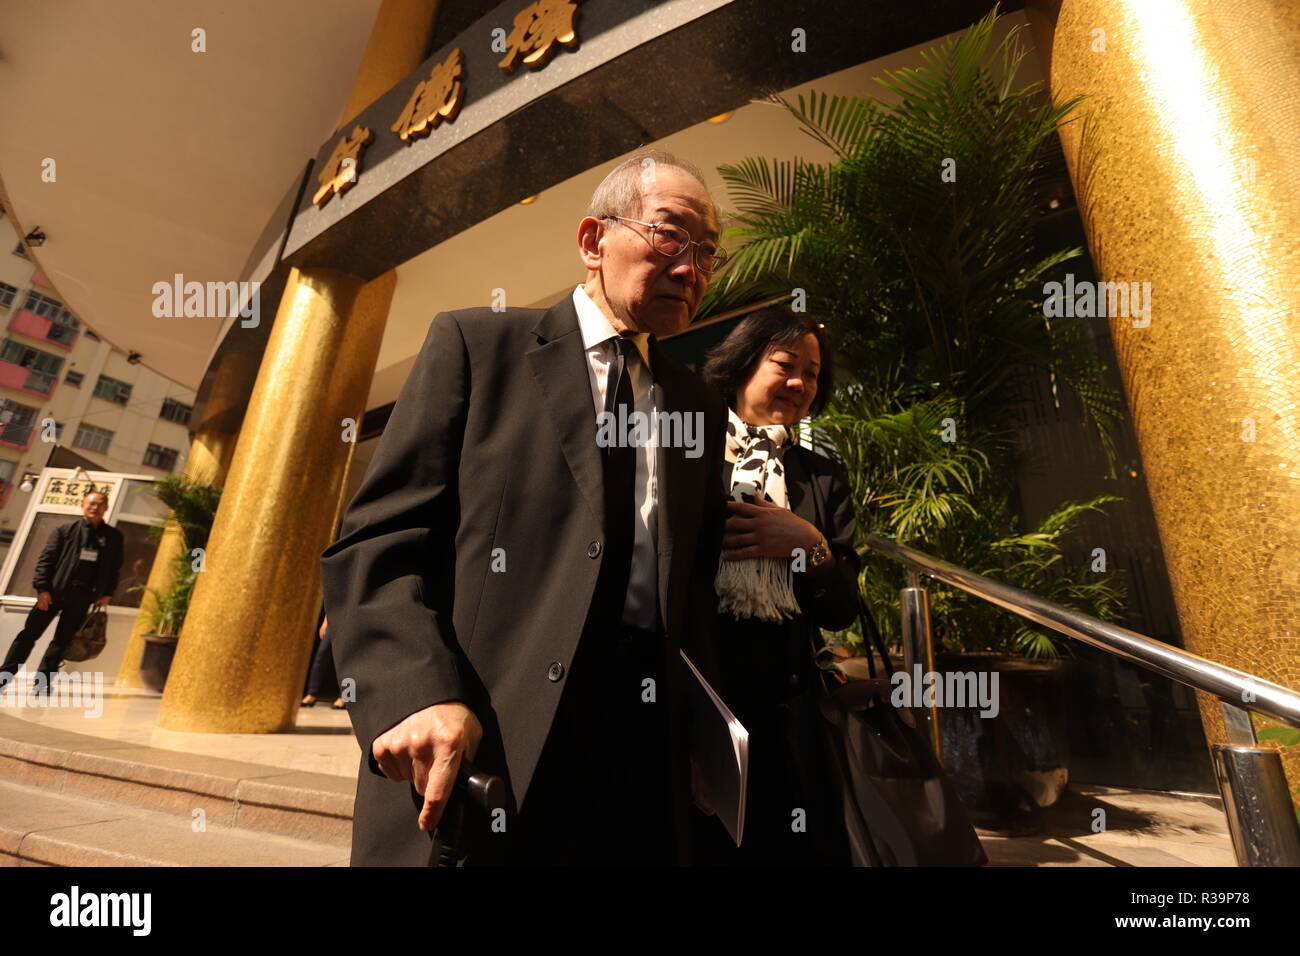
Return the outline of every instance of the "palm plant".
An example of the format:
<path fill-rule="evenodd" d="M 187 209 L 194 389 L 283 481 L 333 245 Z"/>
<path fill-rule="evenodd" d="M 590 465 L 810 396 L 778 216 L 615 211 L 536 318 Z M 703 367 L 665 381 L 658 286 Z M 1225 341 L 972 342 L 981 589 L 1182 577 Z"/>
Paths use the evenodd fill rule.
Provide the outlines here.
<path fill-rule="evenodd" d="M 172 519 L 176 521 L 187 553 L 193 549 L 206 547 L 221 496 L 221 488 L 215 485 L 189 479 L 183 476 L 169 475 L 156 482 L 149 492 L 170 509 Z M 163 527 L 157 526 L 150 533 L 160 537 L 164 532 Z"/>
<path fill-rule="evenodd" d="M 1114 576 L 1064 566 L 1062 544 L 1084 515 L 1118 499 L 1111 495 L 1062 503 L 1035 528 L 1024 529 L 1013 513 L 1015 446 L 1007 415 L 1019 375 L 1048 374 L 1074 394 L 1113 471 L 1112 429 L 1120 416 L 1120 396 L 1097 379 L 1101 364 L 1082 343 L 1083 326 L 1044 319 L 1042 285 L 1083 249 L 1075 247 L 1042 250 L 1035 231 L 1045 183 L 1058 175 L 1051 159 L 1056 132 L 1080 100 L 1052 104 L 1037 84 L 1016 87 L 1013 81 L 1025 54 L 1015 29 L 994 45 L 997 8 L 967 31 L 922 54 L 924 66 L 886 73 L 876 80 L 896 101 L 812 93 L 793 104 L 774 94 L 768 101 L 787 109 L 804 132 L 831 151 L 831 163 L 753 158 L 719 168 L 737 211 L 726 241 L 733 258 L 708 291 L 700 313 L 724 311 L 747 302 L 793 295 L 826 325 L 851 381 L 818 424 L 817 434 L 849 467 L 861 529 L 897 538 L 950 560 L 1102 617 L 1114 617 L 1122 594 Z M 1060 651 L 1056 638 L 966 595 L 937 587 L 932 598 L 937 637 L 950 650 L 994 649 L 1047 657 Z M 863 588 L 876 608 L 896 608 L 903 569 L 869 561 Z M 884 613 L 881 628 L 892 631 L 896 615 Z"/>
<path fill-rule="evenodd" d="M 128 590 L 148 593 L 153 599 L 152 604 L 143 608 L 150 633 L 162 636 L 175 636 L 179 634 L 189 607 L 197 575 L 194 563 L 193 550 L 205 548 L 214 521 L 221 494 L 221 487 L 173 475 L 161 479 L 148 491 L 170 508 L 170 521 L 174 521 L 181 535 L 182 547 L 174 562 L 174 580 L 165 590 L 141 584 Z M 150 529 L 150 534 L 160 540 L 168 525 L 158 525 Z"/>
<path fill-rule="evenodd" d="M 167 637 L 174 637 L 178 635 L 187 613 L 196 577 L 188 560 L 176 560 L 176 577 L 172 585 L 164 590 L 144 585 L 129 589 L 149 593 L 154 602 L 143 611 L 146 615 L 147 633 Z"/>
<path fill-rule="evenodd" d="M 1110 494 L 1062 503 L 1030 530 L 1023 529 L 1009 507 L 1007 490 L 990 463 L 997 439 L 946 441 L 946 424 L 963 419 L 962 401 L 950 394 L 908 404 L 898 388 L 884 394 L 856 384 L 839 389 L 831 407 L 815 422 L 814 441 L 834 452 L 848 467 L 860 537 L 872 533 L 896 539 L 970 569 L 1107 620 L 1117 619 L 1123 596 L 1116 574 L 1065 564 L 1062 545 L 1084 516 L 1119 498 Z M 931 606 L 937 648 L 953 651 L 998 651 L 1042 658 L 1058 657 L 1065 645 L 1056 633 L 1015 618 L 988 603 L 936 582 L 931 585 Z M 860 584 L 867 602 L 875 608 L 896 609 L 899 589 L 905 585 L 905 570 L 894 562 L 866 561 Z M 899 638 L 897 612 L 878 615 L 882 633 L 891 643 Z"/>
<path fill-rule="evenodd" d="M 967 31 L 922 54 L 926 66 L 886 73 L 875 80 L 900 102 L 813 92 L 792 104 L 775 93 L 767 100 L 788 110 L 805 133 L 832 151 L 831 164 L 752 158 L 718 168 L 738 211 L 726 239 L 734 258 L 705 295 L 701 315 L 800 289 L 808 310 L 825 322 L 848 366 L 868 381 L 902 366 L 922 392 L 962 396 L 972 429 L 987 434 L 1002 431 L 1010 381 L 1023 365 L 1047 369 L 1076 394 L 1110 461 L 1114 455 L 1110 430 L 1119 415 L 1119 396 L 1097 381 L 1098 363 L 1078 344 L 1082 329 L 1059 322 L 1050 330 L 1042 312 L 1043 283 L 1060 265 L 1082 254 L 1078 247 L 1038 252 L 1033 229 L 1041 182 L 1053 174 L 1048 157 L 1058 127 L 1079 103 L 1078 97 L 1054 106 L 1036 83 L 1013 88 L 1013 79 L 1025 53 L 1014 30 L 993 48 L 997 8 Z"/>

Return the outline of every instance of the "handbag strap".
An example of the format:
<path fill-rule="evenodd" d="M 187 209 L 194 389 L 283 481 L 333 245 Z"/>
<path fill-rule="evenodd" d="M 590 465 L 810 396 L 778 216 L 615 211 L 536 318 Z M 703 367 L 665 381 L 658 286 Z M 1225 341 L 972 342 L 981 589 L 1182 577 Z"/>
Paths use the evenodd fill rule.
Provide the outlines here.
<path fill-rule="evenodd" d="M 887 677 L 892 681 L 895 670 L 892 665 L 884 642 L 876 622 L 861 593 L 858 592 L 858 615 L 864 641 L 869 641 L 868 650 L 868 667 L 872 678 L 876 677 L 874 657 L 869 651 L 873 649 L 879 654 Z"/>
<path fill-rule="evenodd" d="M 879 654 L 886 674 L 891 680 L 895 671 L 892 666 L 882 637 L 872 614 L 859 590 L 858 595 L 858 614 L 862 635 L 865 641 L 869 641 L 868 650 L 868 668 L 872 679 L 877 678 L 873 655 L 869 651 L 874 648 Z M 826 504 L 821 485 L 801 458 L 801 463 L 813 492 L 815 511 L 819 528 L 826 526 Z M 792 449 L 797 454 L 801 453 L 802 447 L 797 445 Z"/>

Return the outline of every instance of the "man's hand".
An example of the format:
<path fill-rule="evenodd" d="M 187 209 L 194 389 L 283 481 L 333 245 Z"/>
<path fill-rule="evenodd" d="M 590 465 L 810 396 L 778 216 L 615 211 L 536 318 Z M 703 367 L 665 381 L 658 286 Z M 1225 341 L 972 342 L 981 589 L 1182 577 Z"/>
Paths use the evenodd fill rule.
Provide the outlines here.
<path fill-rule="evenodd" d="M 450 797 L 463 756 L 473 759 L 482 738 L 482 728 L 474 714 L 463 703 L 452 701 L 431 706 L 409 716 L 377 738 L 372 747 L 372 755 L 389 780 L 410 782 L 426 798 L 418 820 L 420 831 L 430 831 L 437 825 Z"/>
<path fill-rule="evenodd" d="M 52 593 L 43 591 L 38 594 L 37 608 L 44 611 L 49 609 L 52 601 Z"/>
<path fill-rule="evenodd" d="M 111 599 L 111 595 L 103 595 L 94 602 L 94 605 L 98 607 L 106 607 L 109 603 Z"/>

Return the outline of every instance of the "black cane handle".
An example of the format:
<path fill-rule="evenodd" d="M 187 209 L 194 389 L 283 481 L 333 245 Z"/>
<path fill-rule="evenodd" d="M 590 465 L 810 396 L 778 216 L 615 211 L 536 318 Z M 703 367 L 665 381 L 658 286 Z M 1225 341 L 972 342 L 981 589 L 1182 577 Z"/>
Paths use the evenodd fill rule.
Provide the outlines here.
<path fill-rule="evenodd" d="M 454 788 L 489 814 L 506 807 L 506 789 L 503 778 L 483 772 L 466 759 L 462 758 Z M 432 836 L 428 867 L 453 867 L 457 865 L 464 821 L 464 805 L 454 803 L 445 808 L 443 818 Z"/>
<path fill-rule="evenodd" d="M 489 812 L 506 807 L 506 788 L 502 778 L 485 772 L 479 769 L 466 759 L 462 758 L 457 777 L 455 788 L 464 793 L 479 806 Z"/>

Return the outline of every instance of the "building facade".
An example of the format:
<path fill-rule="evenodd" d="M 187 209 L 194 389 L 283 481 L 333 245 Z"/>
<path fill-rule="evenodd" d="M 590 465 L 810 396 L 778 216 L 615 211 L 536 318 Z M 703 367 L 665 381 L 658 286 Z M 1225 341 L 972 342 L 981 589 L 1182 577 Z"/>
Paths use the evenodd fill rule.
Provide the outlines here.
<path fill-rule="evenodd" d="M 58 450 L 62 463 L 78 464 L 90 470 L 166 475 L 182 471 L 190 443 L 188 427 L 196 393 L 141 365 L 77 320 L 31 261 L 9 215 L 0 215 L 0 436 L 0 562 L 9 548 L 31 497 L 22 487 L 26 478 L 36 476 Z"/>

